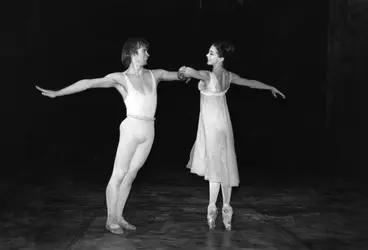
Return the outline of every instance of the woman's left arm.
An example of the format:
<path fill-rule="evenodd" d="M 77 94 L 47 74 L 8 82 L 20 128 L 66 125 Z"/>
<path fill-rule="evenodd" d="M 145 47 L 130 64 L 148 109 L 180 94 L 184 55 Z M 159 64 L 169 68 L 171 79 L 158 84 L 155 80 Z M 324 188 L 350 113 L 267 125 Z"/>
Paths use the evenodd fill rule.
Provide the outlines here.
<path fill-rule="evenodd" d="M 283 98 L 285 99 L 285 95 L 275 88 L 275 87 L 268 85 L 256 80 L 251 80 L 243 78 L 234 73 L 231 73 L 232 77 L 231 82 L 237 85 L 250 87 L 251 88 L 261 89 L 270 90 L 276 98 L 278 93 Z"/>

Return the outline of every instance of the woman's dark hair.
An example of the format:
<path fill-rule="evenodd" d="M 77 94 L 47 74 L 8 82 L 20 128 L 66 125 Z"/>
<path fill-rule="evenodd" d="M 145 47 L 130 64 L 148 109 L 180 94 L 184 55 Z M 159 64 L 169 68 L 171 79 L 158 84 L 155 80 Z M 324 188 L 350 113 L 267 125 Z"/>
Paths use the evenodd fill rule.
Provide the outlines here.
<path fill-rule="evenodd" d="M 143 38 L 128 38 L 124 44 L 122 51 L 121 58 L 123 64 L 127 69 L 131 63 L 131 57 L 133 54 L 137 54 L 138 50 L 143 47 L 144 49 L 145 47 L 148 51 L 149 45 L 148 41 Z"/>
<path fill-rule="evenodd" d="M 216 42 L 212 44 L 216 49 L 218 53 L 218 56 L 223 58 L 226 59 L 232 55 L 235 50 L 235 47 L 231 44 L 228 42 Z"/>

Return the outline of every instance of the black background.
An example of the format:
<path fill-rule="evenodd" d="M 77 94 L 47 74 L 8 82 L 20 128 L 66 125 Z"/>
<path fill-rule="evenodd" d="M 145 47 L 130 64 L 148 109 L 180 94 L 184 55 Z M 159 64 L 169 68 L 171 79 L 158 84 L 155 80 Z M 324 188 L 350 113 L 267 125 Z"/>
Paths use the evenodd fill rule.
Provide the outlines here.
<path fill-rule="evenodd" d="M 206 64 L 206 55 L 212 41 L 225 40 L 232 42 L 236 48 L 236 55 L 228 65 L 228 69 L 246 78 L 255 79 L 276 87 L 287 96 L 286 100 L 274 99 L 270 92 L 232 85 L 227 95 L 228 104 L 233 124 L 237 157 L 242 184 L 250 182 L 252 176 L 285 180 L 296 177 L 311 179 L 339 174 L 346 176 L 352 166 L 341 164 L 332 127 L 326 128 L 325 104 L 329 5 L 327 1 L 273 1 L 269 0 L 249 1 L 202 0 L 201 9 L 199 0 L 143 0 L 139 1 L 107 1 L 103 2 L 83 1 L 43 1 L 13 2 L 4 12 L 1 53 L 4 60 L 1 104 L 3 160 L 2 168 L 4 175 L 21 179 L 38 179 L 62 174 L 72 177 L 107 181 L 111 173 L 119 132 L 119 124 L 125 117 L 125 108 L 122 98 L 115 89 L 95 89 L 60 98 L 50 99 L 41 95 L 33 86 L 38 85 L 47 89 L 60 89 L 80 79 L 102 77 L 109 73 L 123 71 L 119 56 L 126 38 L 138 36 L 146 38 L 151 46 L 147 68 L 175 71 L 184 64 L 199 69 L 210 69 Z M 156 136 L 152 151 L 140 174 L 141 178 L 154 178 L 164 171 L 183 170 L 189 158 L 190 150 L 195 140 L 199 110 L 199 96 L 197 81 L 193 80 L 187 85 L 181 82 L 161 82 L 158 91 L 158 106 L 156 114 Z M 353 153 L 349 154 L 354 170 L 359 170 L 358 158 Z"/>

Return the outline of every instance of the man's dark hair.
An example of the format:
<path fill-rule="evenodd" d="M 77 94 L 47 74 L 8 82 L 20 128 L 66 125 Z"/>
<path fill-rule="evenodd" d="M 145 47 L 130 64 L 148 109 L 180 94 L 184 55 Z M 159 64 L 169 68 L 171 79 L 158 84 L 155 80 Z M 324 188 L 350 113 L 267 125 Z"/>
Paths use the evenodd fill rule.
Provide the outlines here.
<path fill-rule="evenodd" d="M 121 58 L 123 64 L 127 69 L 131 63 L 131 56 L 137 53 L 140 48 L 146 48 L 148 51 L 149 45 L 148 41 L 143 38 L 128 38 L 124 44 L 122 51 Z"/>

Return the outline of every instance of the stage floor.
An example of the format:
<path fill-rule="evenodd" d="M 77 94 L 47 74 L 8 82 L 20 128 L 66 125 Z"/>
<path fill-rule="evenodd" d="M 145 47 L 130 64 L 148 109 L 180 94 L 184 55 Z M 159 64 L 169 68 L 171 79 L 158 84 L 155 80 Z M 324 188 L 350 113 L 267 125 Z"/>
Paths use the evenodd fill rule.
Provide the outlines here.
<path fill-rule="evenodd" d="M 326 187 L 314 187 L 306 185 L 290 188 L 291 187 L 242 186 L 233 190 L 232 204 L 234 211 L 232 232 L 224 231 L 219 213 L 216 230 L 208 230 L 206 222 L 206 210 L 208 202 L 208 185 L 184 185 L 183 176 L 170 174 L 170 184 L 162 181 L 148 182 L 140 181 L 134 185 L 126 207 L 125 218 L 137 227 L 136 232 L 127 232 L 119 236 L 109 233 L 105 228 L 106 213 L 105 202 L 105 187 L 101 185 L 91 185 L 91 183 L 71 181 L 65 177 L 47 185 L 14 187 L 14 184 L 2 182 L 2 200 L 8 202 L 1 208 L 0 239 L 0 249 L 32 249 L 43 250 L 72 249 L 76 250 L 119 249 L 291 249 L 367 249 L 368 245 L 367 231 L 368 197 L 362 190 L 350 183 L 342 182 L 331 183 Z M 218 208 L 221 209 L 221 194 L 219 194 Z M 175 186 L 175 178 L 179 179 Z"/>

